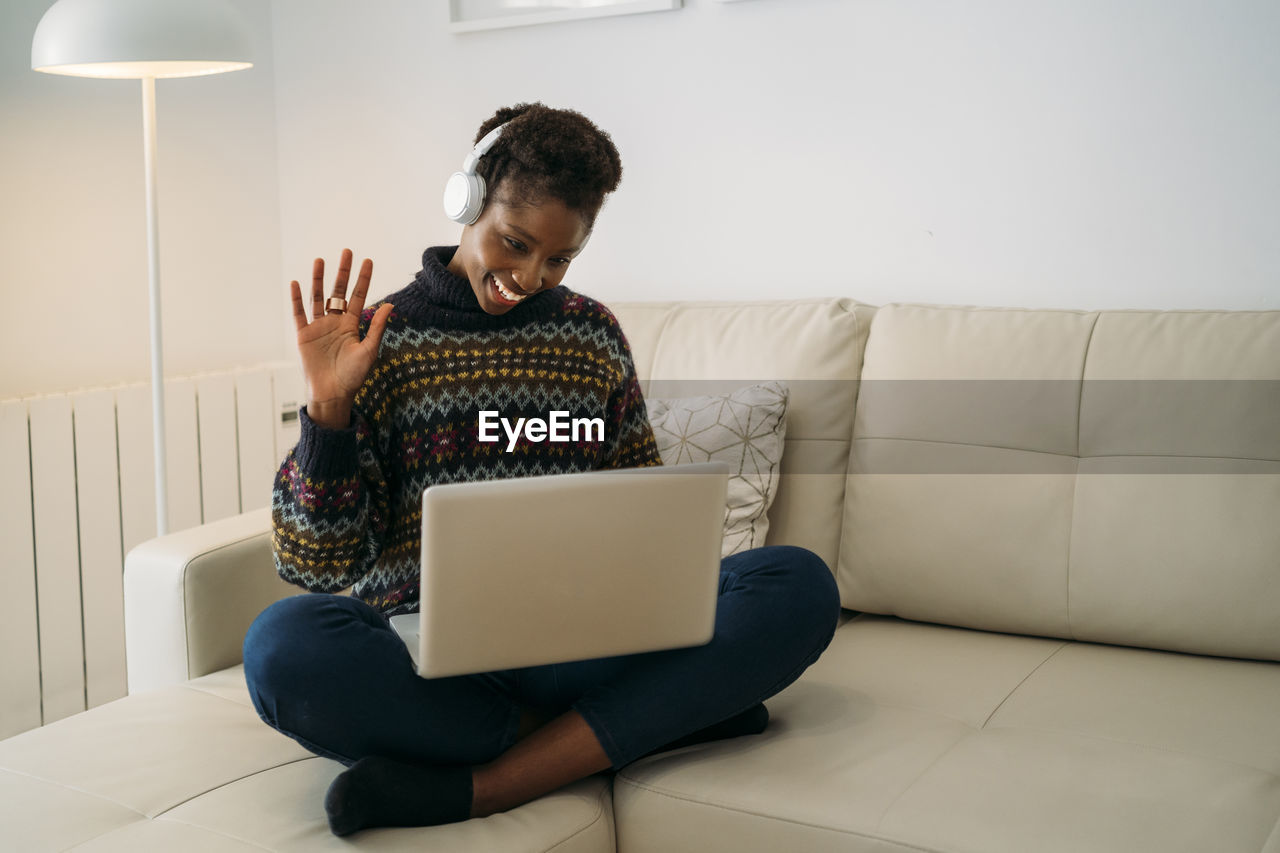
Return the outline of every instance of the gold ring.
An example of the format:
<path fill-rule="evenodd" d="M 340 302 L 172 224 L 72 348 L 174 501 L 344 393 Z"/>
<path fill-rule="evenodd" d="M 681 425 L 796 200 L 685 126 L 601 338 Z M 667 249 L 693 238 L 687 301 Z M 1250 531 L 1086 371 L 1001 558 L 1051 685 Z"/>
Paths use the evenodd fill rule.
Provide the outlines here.
<path fill-rule="evenodd" d="M 345 313 L 347 305 L 347 300 L 342 297 L 334 296 L 329 299 L 326 304 L 326 314 L 339 313 L 337 314 Z"/>

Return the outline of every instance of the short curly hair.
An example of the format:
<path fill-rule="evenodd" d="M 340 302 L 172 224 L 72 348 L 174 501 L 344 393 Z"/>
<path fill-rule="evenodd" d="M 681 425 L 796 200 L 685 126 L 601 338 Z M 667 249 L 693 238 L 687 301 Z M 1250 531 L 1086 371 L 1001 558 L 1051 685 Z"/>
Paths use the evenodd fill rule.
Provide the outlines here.
<path fill-rule="evenodd" d="M 491 195 L 502 185 L 504 201 L 511 204 L 532 203 L 548 197 L 560 200 L 569 208 L 581 213 L 591 228 L 607 194 L 616 189 L 621 179 L 622 167 L 619 153 L 610 136 L 579 112 L 567 109 L 555 109 L 536 101 L 502 108 L 480 126 L 475 139 L 476 143 L 495 127 L 507 124 L 496 143 L 479 161 L 476 171 L 485 181 Z"/>

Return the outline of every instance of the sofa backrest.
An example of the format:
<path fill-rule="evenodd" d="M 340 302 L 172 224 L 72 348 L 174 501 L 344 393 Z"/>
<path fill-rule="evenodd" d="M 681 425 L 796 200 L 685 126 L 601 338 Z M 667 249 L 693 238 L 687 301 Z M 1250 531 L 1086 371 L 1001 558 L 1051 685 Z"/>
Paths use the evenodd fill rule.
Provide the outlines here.
<path fill-rule="evenodd" d="M 890 305 L 876 311 L 867 343 L 856 415 L 837 574 L 845 607 L 967 627 L 1217 655 L 1280 661 L 1280 312 L 1082 312 Z"/>
<path fill-rule="evenodd" d="M 781 486 L 772 508 L 768 544 L 799 544 L 816 552 L 835 570 L 845 608 L 965 627 L 1235 657 L 1280 660 L 1280 388 L 1280 312 L 1051 311 L 894 304 L 878 309 L 846 298 L 799 301 L 626 303 L 611 305 L 628 336 L 647 395 L 684 396 L 776 378 L 792 386 Z"/>
<path fill-rule="evenodd" d="M 774 380 L 784 380 L 790 389 L 780 483 L 770 511 L 767 544 L 787 543 L 806 547 L 820 555 L 835 572 L 858 377 L 869 324 L 875 308 L 846 299 L 814 299 L 790 301 L 722 302 L 610 303 L 630 344 L 644 391 L 649 398 L 673 398 L 722 392 L 748 384 Z"/>

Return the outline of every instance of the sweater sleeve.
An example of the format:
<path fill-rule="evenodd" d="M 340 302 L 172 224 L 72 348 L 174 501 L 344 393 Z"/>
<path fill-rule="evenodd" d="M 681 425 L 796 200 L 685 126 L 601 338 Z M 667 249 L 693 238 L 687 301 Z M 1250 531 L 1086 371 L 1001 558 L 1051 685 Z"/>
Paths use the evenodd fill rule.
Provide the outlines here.
<path fill-rule="evenodd" d="M 608 403 L 609 427 L 606 431 L 606 445 L 602 469 L 658 466 L 662 463 L 628 344 L 619 329 L 623 370 L 622 381 L 611 395 Z"/>
<path fill-rule="evenodd" d="M 314 592 L 336 592 L 356 583 L 372 569 L 379 554 L 386 527 L 388 490 L 383 468 L 375 451 L 373 432 L 358 407 L 353 412 L 352 426 L 345 429 L 328 429 L 312 422 L 305 406 L 300 410 L 301 438 L 279 468 L 274 484 L 272 503 L 273 530 L 272 547 L 277 572 L 286 581 Z"/>

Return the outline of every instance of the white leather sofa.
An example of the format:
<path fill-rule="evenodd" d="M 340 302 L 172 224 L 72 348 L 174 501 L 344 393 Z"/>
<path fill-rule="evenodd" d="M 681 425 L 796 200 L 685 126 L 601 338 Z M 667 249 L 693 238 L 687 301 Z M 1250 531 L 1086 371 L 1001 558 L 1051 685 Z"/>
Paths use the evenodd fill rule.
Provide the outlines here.
<path fill-rule="evenodd" d="M 669 380 L 791 381 L 783 479 L 771 515 L 770 542 L 805 545 L 822 556 L 838 577 L 846 612 L 831 647 L 798 681 L 767 703 L 773 720 L 763 734 L 657 754 L 501 815 L 446 827 L 370 831 L 337 840 L 326 829 L 321 796 L 340 765 L 307 753 L 257 720 L 239 668 L 240 641 L 251 619 L 273 599 L 298 592 L 273 576 L 265 510 L 153 541 L 130 553 L 125 574 L 131 696 L 0 743 L 0 847 L 20 851 L 303 851 L 334 849 L 668 853 L 672 851 L 826 851 L 1280 853 L 1280 312 L 1081 312 L 890 305 L 877 309 L 846 300 L 615 305 L 652 395 Z"/>

